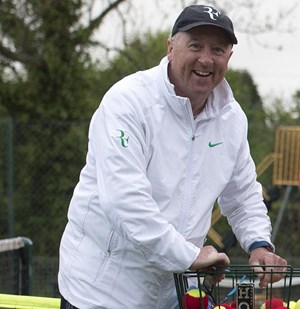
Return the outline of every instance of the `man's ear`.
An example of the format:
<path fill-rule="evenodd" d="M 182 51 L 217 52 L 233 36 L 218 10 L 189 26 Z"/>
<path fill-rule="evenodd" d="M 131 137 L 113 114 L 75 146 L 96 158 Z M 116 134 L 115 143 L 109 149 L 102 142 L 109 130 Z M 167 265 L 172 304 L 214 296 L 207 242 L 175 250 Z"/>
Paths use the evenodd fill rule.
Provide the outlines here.
<path fill-rule="evenodd" d="M 167 50 L 167 57 L 170 62 L 172 54 L 173 46 L 174 42 L 173 42 L 172 38 L 168 38 L 167 45 L 168 49 Z"/>
<path fill-rule="evenodd" d="M 231 50 L 228 60 L 228 63 L 233 53 L 233 50 Z M 227 66 L 227 72 L 229 69 L 228 64 Z"/>

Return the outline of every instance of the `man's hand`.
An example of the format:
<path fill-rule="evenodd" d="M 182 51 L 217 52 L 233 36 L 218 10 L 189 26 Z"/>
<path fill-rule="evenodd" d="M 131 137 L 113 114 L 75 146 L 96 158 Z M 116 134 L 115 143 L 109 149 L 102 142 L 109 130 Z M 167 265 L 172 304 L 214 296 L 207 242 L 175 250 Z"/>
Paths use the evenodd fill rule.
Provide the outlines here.
<path fill-rule="evenodd" d="M 201 248 L 200 252 L 197 258 L 194 262 L 190 267 L 189 269 L 192 270 L 199 270 L 208 271 L 212 273 L 213 277 L 213 282 L 214 284 L 221 281 L 225 276 L 224 275 L 225 269 L 227 269 L 230 264 L 230 261 L 228 257 L 225 253 L 220 253 L 212 246 L 203 246 L 205 247 Z M 219 266 L 216 270 L 215 266 Z M 215 275 L 213 275 L 213 272 L 215 272 Z"/>
<path fill-rule="evenodd" d="M 257 267 L 253 267 L 253 269 L 257 274 L 260 280 L 259 287 L 266 287 L 272 280 L 272 283 L 276 282 L 280 280 L 285 276 L 284 272 L 286 269 L 287 261 L 274 253 L 269 251 L 268 248 L 260 247 L 253 250 L 250 255 L 249 264 Z M 264 265 L 270 265 L 270 267 L 264 267 Z M 279 266 L 273 268 L 271 266 Z M 273 271 L 275 273 L 270 273 Z"/>

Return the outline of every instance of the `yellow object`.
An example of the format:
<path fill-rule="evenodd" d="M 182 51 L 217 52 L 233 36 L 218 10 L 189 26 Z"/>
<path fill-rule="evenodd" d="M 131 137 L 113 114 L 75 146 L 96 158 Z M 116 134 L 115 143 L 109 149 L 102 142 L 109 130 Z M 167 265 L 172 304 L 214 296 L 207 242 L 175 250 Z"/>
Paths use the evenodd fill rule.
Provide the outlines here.
<path fill-rule="evenodd" d="M 189 289 L 187 292 L 187 294 L 188 294 L 193 297 L 198 298 L 200 298 L 200 293 L 198 288 L 191 288 L 193 289 Z M 206 295 L 202 290 L 201 292 L 201 296 L 204 297 Z"/>
<path fill-rule="evenodd" d="M 4 294 L 0 294 L 0 309 L 2 308 L 9 309 L 11 308 L 16 309 L 59 309 L 60 307 L 60 298 L 54 298 L 38 297 L 32 296 L 16 295 Z"/>
<path fill-rule="evenodd" d="M 293 308 L 297 309 L 300 309 L 300 298 L 296 303 L 295 307 Z"/>
<path fill-rule="evenodd" d="M 265 309 L 266 308 L 265 303 L 266 302 L 262 303 L 262 306 L 261 304 L 260 309 Z"/>
<path fill-rule="evenodd" d="M 296 303 L 295 301 L 290 301 L 289 304 L 289 309 L 295 309 Z M 284 304 L 287 308 L 287 303 L 285 303 Z"/>
<path fill-rule="evenodd" d="M 298 186 L 298 176 L 300 169 L 300 127 L 294 126 L 281 126 L 276 131 L 276 137 L 274 155 L 273 183 L 275 185 Z"/>

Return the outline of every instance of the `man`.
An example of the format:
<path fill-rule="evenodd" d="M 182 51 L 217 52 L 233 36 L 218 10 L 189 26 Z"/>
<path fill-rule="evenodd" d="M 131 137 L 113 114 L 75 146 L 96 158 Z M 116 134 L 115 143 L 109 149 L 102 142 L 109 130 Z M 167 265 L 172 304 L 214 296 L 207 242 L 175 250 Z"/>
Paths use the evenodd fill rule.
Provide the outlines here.
<path fill-rule="evenodd" d="M 89 146 L 86 164 L 81 173 L 79 182 L 75 189 L 68 213 L 68 223 L 61 241 L 60 256 L 59 286 L 63 301 L 62 308 L 109 309 L 124 308 L 167 309 L 178 308 L 172 273 L 192 269 L 203 269 L 218 264 L 227 267 L 230 262 L 226 254 L 217 252 L 212 246 L 203 246 L 210 226 L 212 209 L 216 199 L 241 245 L 250 255 L 249 263 L 257 265 L 257 270 L 262 270 L 264 265 L 286 265 L 286 261 L 274 253 L 274 247 L 270 240 L 271 226 L 262 197 L 261 187 L 256 181 L 255 167 L 250 155 L 247 140 L 247 120 L 224 77 L 232 51 L 232 46 L 237 43 L 231 20 L 211 6 L 194 5 L 184 9 L 174 24 L 171 37 L 168 41 L 168 54 L 157 67 L 126 77 L 112 87 L 104 97 L 100 106 L 92 118 L 89 134 Z M 270 275 L 260 275 L 260 286 L 266 286 L 270 280 Z M 281 276 L 273 276 L 273 281 L 279 280 Z M 215 276 L 216 281 L 222 280 L 222 276 Z"/>

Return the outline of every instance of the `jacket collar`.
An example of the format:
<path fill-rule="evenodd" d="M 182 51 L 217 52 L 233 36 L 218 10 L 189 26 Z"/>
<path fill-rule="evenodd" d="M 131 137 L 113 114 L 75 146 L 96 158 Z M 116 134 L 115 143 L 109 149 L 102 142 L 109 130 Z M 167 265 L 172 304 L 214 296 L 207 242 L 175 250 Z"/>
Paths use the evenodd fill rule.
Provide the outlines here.
<path fill-rule="evenodd" d="M 235 101 L 232 91 L 228 83 L 225 78 L 224 78 L 218 86 L 214 89 L 212 93 L 209 97 L 206 105 L 202 112 L 196 117 L 197 121 L 204 120 L 208 120 L 214 118 L 218 116 L 229 109 L 230 109 L 229 103 Z M 171 103 L 170 104 L 174 111 L 178 114 L 182 115 L 183 107 L 187 104 L 191 106 L 190 100 L 185 97 L 177 96 L 175 92 L 174 85 L 170 81 L 168 75 L 168 66 L 169 62 L 166 56 L 161 61 L 159 65 L 162 73 L 163 81 L 164 92 L 167 97 L 167 101 Z"/>

